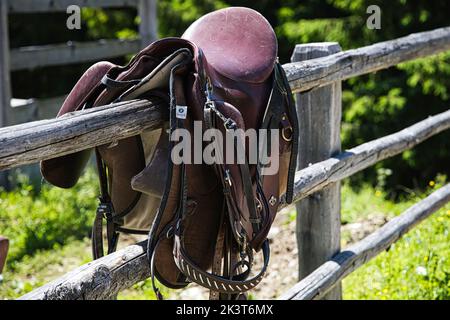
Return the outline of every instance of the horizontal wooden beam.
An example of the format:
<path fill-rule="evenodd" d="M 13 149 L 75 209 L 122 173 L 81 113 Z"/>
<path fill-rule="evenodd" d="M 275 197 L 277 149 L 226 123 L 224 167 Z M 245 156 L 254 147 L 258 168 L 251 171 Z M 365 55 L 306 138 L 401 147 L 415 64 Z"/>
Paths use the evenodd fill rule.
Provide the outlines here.
<path fill-rule="evenodd" d="M 141 43 L 139 39 L 127 40 L 110 39 L 87 42 L 70 42 L 63 44 L 54 44 L 50 45 L 22 47 L 11 50 L 10 57 L 11 63 L 10 67 L 12 71 L 27 69 L 32 69 L 40 67 L 62 65 L 85 62 L 102 60 L 108 58 L 122 56 L 128 54 L 133 54 L 139 51 L 141 47 Z"/>
<path fill-rule="evenodd" d="M 135 245 L 132 245 L 79 267 L 61 277 L 38 288 L 19 298 L 21 300 L 100 300 L 109 299 L 114 296 L 120 291 L 130 287 L 137 282 L 144 280 L 150 276 L 150 270 L 146 256 L 146 245 L 147 241 L 143 241 Z"/>
<path fill-rule="evenodd" d="M 66 12 L 68 6 L 73 5 L 77 5 L 81 7 L 107 8 L 110 7 L 136 7 L 139 0 L 104 0 L 100 1 L 96 0 L 5 0 L 8 1 L 8 11 L 11 13 L 26 13 L 59 12 Z"/>
<path fill-rule="evenodd" d="M 342 80 L 394 66 L 402 62 L 416 59 L 450 50 L 450 27 L 445 27 L 430 31 L 417 33 L 393 40 L 382 42 L 352 50 L 345 51 L 321 58 L 313 59 L 301 62 L 291 63 L 283 65 L 286 71 L 293 92 L 300 92 L 309 90 L 313 88 L 329 84 L 336 81 Z"/>
<path fill-rule="evenodd" d="M 133 100 L 72 113 L 56 119 L 36 121 L 8 127 L 0 128 L 0 170 L 38 162 L 43 160 L 52 158 L 120 140 L 140 133 L 145 130 L 150 129 L 160 128 L 166 116 L 167 107 L 159 103 L 152 103 L 146 100 Z"/>
<path fill-rule="evenodd" d="M 336 155 L 324 161 L 313 164 L 308 167 L 297 172 L 294 187 L 295 201 L 302 199 L 313 193 L 323 189 L 330 184 L 339 181 L 352 175 L 380 161 L 396 155 L 417 145 L 429 138 L 445 130 L 450 129 L 450 110 L 430 117 L 400 131 L 390 135 L 365 143 Z"/>
<path fill-rule="evenodd" d="M 139 134 L 142 130 L 161 126 L 163 115 L 161 108 L 144 99 L 131 101 L 72 113 L 57 119 L 36 121 L 0 129 L 0 170 L 7 169 L 74 152 L 119 140 L 132 135 Z M 296 201 L 324 188 L 331 183 L 341 180 L 374 164 L 381 160 L 391 157 L 413 147 L 434 135 L 450 128 L 450 110 L 428 118 L 396 133 L 371 141 L 343 152 L 327 160 L 317 163 L 297 172 L 294 188 Z"/>
<path fill-rule="evenodd" d="M 450 184 L 447 184 L 416 204 L 411 207 L 399 216 L 395 217 L 383 226 L 362 240 L 350 246 L 322 265 L 309 275 L 290 289 L 279 298 L 283 300 L 302 300 L 319 299 L 325 295 L 334 285 L 360 266 L 364 264 L 394 243 L 415 226 L 442 207 L 450 201 Z"/>

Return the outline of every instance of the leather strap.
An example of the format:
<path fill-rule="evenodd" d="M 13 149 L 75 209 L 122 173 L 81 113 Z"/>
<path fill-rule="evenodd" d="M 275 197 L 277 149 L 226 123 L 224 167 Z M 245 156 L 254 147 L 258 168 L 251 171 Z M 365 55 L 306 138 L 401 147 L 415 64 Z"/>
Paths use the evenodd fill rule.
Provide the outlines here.
<path fill-rule="evenodd" d="M 132 85 L 135 85 L 141 82 L 141 79 L 126 80 L 126 81 L 115 80 L 111 78 L 106 74 L 107 75 L 104 75 L 100 82 L 109 88 L 117 88 L 122 89 Z"/>
<path fill-rule="evenodd" d="M 250 273 L 250 269 L 248 269 L 244 272 L 235 276 L 233 276 L 231 280 L 223 277 L 212 274 L 202 270 L 189 258 L 183 245 L 179 234 L 175 233 L 174 243 L 175 261 L 179 269 L 186 275 L 189 280 L 209 289 L 215 291 L 228 294 L 238 294 L 252 289 L 261 282 L 266 272 L 269 261 L 270 252 L 268 240 L 266 239 L 262 245 L 263 259 L 263 267 L 257 275 L 249 279 L 246 279 Z"/>
<path fill-rule="evenodd" d="M 108 183 L 106 169 L 105 165 L 97 148 L 95 148 L 96 159 L 99 179 L 100 183 L 100 188 L 101 194 L 99 198 L 100 203 L 97 210 L 92 229 L 92 251 L 94 260 L 104 256 L 103 241 L 103 219 L 106 219 L 108 249 L 107 253 L 109 254 L 115 251 L 117 246 L 119 235 L 113 220 L 114 212 L 113 205 L 108 192 Z"/>
<path fill-rule="evenodd" d="M 285 99 L 287 106 L 288 115 L 293 129 L 292 136 L 292 147 L 290 160 L 288 172 L 287 187 L 286 192 L 286 201 L 289 205 L 293 200 L 295 174 L 296 170 L 297 162 L 298 151 L 299 129 L 298 119 L 294 101 L 293 97 L 287 77 L 285 72 L 281 64 L 277 62 L 275 66 L 275 80 L 277 87 L 283 95 Z"/>
<path fill-rule="evenodd" d="M 174 165 L 172 161 L 168 161 L 167 174 L 167 180 L 161 202 L 149 232 L 147 250 L 147 259 L 149 263 L 151 271 L 151 276 L 153 289 L 159 299 L 164 299 L 156 285 L 155 280 L 156 269 L 155 271 L 155 256 L 158 245 L 162 238 L 167 236 L 167 232 L 163 232 L 165 228 L 170 228 L 171 223 L 167 224 L 162 231 L 158 235 L 157 233 L 160 228 L 161 220 L 165 212 L 168 200 L 169 193 L 172 188 Z M 175 130 L 183 127 L 182 120 L 176 118 L 176 106 L 184 100 L 184 95 L 182 91 L 182 84 L 177 74 L 178 70 L 185 67 L 192 62 L 190 54 L 185 60 L 171 69 L 169 82 L 170 104 L 169 127 L 169 138 Z M 179 205 L 174 215 L 174 219 L 180 219 L 186 211 L 187 190 L 185 166 L 181 163 L 180 168 L 181 176 L 180 178 Z M 174 146 L 174 143 L 170 138 L 169 143 L 169 153 L 170 155 Z"/>
<path fill-rule="evenodd" d="M 221 214 L 221 221 L 215 247 L 215 251 L 213 259 L 212 272 L 214 274 L 219 274 L 222 269 L 222 259 L 224 255 L 225 234 L 226 226 L 226 222 L 224 218 L 225 212 L 225 207 Z M 210 290 L 209 300 L 218 300 L 220 297 L 220 292 L 212 290 Z"/>

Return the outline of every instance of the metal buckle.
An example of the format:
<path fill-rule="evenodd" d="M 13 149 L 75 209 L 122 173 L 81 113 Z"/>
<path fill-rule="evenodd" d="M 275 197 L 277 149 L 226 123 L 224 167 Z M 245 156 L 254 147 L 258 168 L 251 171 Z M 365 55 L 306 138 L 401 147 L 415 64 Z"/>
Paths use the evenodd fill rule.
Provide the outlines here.
<path fill-rule="evenodd" d="M 112 203 L 109 202 L 105 203 L 103 202 L 99 204 L 97 208 L 97 214 L 103 215 L 101 216 L 108 221 L 112 220 L 114 211 Z"/>
<path fill-rule="evenodd" d="M 237 125 L 235 121 L 230 118 L 227 118 L 224 122 L 224 124 L 223 124 L 226 130 L 235 130 L 237 127 Z"/>
<path fill-rule="evenodd" d="M 289 127 L 285 127 L 283 128 L 281 134 L 282 132 L 282 137 L 285 141 L 289 142 L 292 141 L 293 137 L 293 129 L 290 125 Z M 290 133 L 290 135 L 288 135 L 287 136 L 286 131 L 289 131 Z"/>
<path fill-rule="evenodd" d="M 226 169 L 225 174 L 225 183 L 226 181 L 231 188 L 232 184 L 232 183 L 230 174 L 229 169 Z"/>
<path fill-rule="evenodd" d="M 207 101 L 207 102 L 212 101 L 212 91 L 213 89 L 210 78 L 208 77 L 206 77 L 206 84 L 205 93 Z"/>

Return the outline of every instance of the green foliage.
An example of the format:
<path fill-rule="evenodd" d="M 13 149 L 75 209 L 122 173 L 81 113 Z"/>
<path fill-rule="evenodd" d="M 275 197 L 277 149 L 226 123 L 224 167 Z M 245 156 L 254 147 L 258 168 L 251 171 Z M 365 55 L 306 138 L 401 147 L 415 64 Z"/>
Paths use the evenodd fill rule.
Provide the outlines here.
<path fill-rule="evenodd" d="M 113 38 L 128 39 L 137 38 L 138 35 L 137 30 L 138 21 L 135 20 L 136 12 L 135 10 L 108 9 L 110 10 L 95 8 L 88 8 L 86 7 L 82 9 L 82 19 L 85 23 L 86 31 L 89 39 L 96 39 Z"/>
<path fill-rule="evenodd" d="M 90 239 L 86 238 L 82 240 L 74 240 L 63 246 L 56 245 L 50 250 L 38 250 L 32 255 L 28 255 L 19 260 L 14 263 L 14 270 L 8 265 L 3 271 L 4 280 L 0 284 L 0 299 L 14 299 L 19 297 L 53 280 L 67 272 L 72 270 L 81 265 L 89 262 L 92 260 L 90 243 Z"/>
<path fill-rule="evenodd" d="M 89 169 L 73 189 L 65 190 L 44 185 L 38 194 L 35 193 L 32 186 L 25 182 L 12 192 L 0 191 L 0 233 L 10 239 L 10 250 L 7 261 L 10 267 L 14 267 L 15 263 L 25 256 L 34 254 L 37 250 L 54 248 L 68 243 L 74 239 L 81 239 L 89 235 L 97 203 L 98 189 L 94 171 Z"/>

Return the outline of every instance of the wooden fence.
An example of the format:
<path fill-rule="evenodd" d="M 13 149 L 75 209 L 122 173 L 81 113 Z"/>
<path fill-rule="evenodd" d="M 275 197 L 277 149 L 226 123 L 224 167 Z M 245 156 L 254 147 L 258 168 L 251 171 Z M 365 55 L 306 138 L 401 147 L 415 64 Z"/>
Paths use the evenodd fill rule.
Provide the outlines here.
<path fill-rule="evenodd" d="M 128 54 L 133 54 L 152 41 L 157 39 L 156 0 L 103 0 L 99 1 L 89 0 L 7 0 L 1 1 L 0 10 L 0 81 L 1 85 L 0 92 L 0 106 L 2 111 L 0 117 L 0 126 L 10 125 L 32 120 L 47 118 L 50 113 L 55 114 L 65 96 L 42 100 L 36 99 L 12 99 L 9 73 L 13 71 L 86 62 L 121 56 Z M 66 43 L 29 46 L 10 49 L 8 35 L 8 14 L 56 12 L 65 12 L 70 5 L 77 5 L 81 7 L 111 8 L 122 7 L 132 7 L 137 8 L 140 19 L 139 32 L 139 38 L 131 40 L 110 39 L 85 42 L 74 42 L 70 41 Z M 19 107 L 27 107 L 27 112 L 23 112 Z M 38 109 L 50 109 L 45 112 Z"/>
<path fill-rule="evenodd" d="M 27 99 L 21 99 L 13 98 L 11 90 L 10 72 L 21 70 L 29 70 L 43 67 L 56 66 L 93 61 L 122 56 L 135 53 L 148 44 L 157 39 L 157 27 L 156 0 L 103 0 L 99 1 L 87 0 L 1 0 L 0 4 L 0 127 L 22 123 L 36 120 L 52 118 L 58 111 L 66 95 L 42 99 L 31 98 Z M 70 41 L 66 43 L 29 46 L 10 49 L 8 34 L 8 15 L 13 14 L 19 14 L 53 12 L 65 12 L 70 5 L 77 5 L 81 7 L 111 8 L 126 7 L 132 7 L 137 8 L 140 21 L 138 38 L 129 40 L 112 39 L 83 42 L 74 42 Z M 0 174 L 0 186 L 9 186 L 6 171 Z M 38 176 L 39 172 L 35 166 L 26 169 L 31 176 Z"/>
<path fill-rule="evenodd" d="M 439 189 L 361 241 L 343 250 L 340 249 L 340 181 L 384 159 L 391 157 L 411 148 L 432 136 L 450 128 L 450 110 L 430 117 L 400 131 L 341 152 L 339 138 L 341 110 L 341 81 L 353 77 L 393 66 L 399 63 L 450 50 L 450 26 L 356 49 L 341 52 L 337 43 L 326 43 L 298 45 L 294 51 L 293 62 L 284 65 L 292 89 L 296 94 L 302 130 L 299 166 L 295 181 L 295 197 L 299 210 L 297 217 L 297 236 L 299 243 L 299 275 L 302 280 L 279 298 L 284 299 L 296 299 L 341 298 L 340 280 L 351 272 L 388 247 L 414 226 L 450 201 L 450 184 Z M 147 129 L 160 128 L 166 116 L 163 106 L 142 100 L 135 100 L 73 113 L 59 119 L 37 121 L 0 129 L 0 170 L 7 169 L 63 155 L 104 144 L 135 135 Z M 146 258 L 146 240 L 84 265 L 49 283 L 21 297 L 21 299 L 109 299 L 119 292 L 148 277 L 150 272 Z M 280 209 L 287 205 L 283 202 Z"/>

